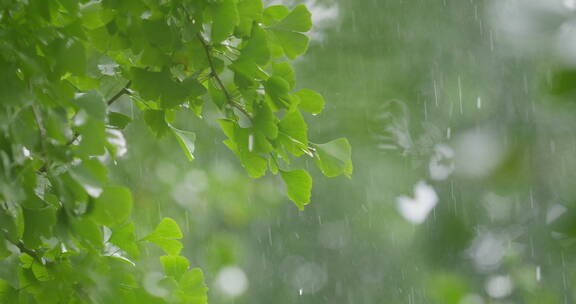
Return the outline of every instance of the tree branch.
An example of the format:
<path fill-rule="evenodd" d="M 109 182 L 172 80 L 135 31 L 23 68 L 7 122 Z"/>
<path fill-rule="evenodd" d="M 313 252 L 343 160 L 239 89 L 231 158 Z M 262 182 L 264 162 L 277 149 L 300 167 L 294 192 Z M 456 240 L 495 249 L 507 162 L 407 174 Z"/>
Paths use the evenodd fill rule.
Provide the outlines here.
<path fill-rule="evenodd" d="M 205 52 L 212 76 L 216 81 L 226 97 L 227 100 L 230 105 L 236 108 L 241 112 L 248 118 L 252 120 L 250 113 L 248 113 L 244 107 L 238 103 L 234 101 L 230 94 L 224 85 L 217 73 L 215 68 L 214 63 L 210 54 L 210 47 L 203 38 L 199 32 L 197 36 L 203 47 Z"/>

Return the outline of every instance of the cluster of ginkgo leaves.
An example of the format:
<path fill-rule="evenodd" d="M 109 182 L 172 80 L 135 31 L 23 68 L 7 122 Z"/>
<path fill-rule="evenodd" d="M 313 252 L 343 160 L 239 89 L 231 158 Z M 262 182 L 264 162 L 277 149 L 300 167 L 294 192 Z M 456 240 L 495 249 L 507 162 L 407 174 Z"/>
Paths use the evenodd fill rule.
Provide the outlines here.
<path fill-rule="evenodd" d="M 285 180 L 289 197 L 300 209 L 310 201 L 312 179 L 306 170 L 292 168 L 290 158 L 311 157 L 326 176 L 351 175 L 351 148 L 345 138 L 319 145 L 310 142 L 302 111 L 317 115 L 324 108 L 324 100 L 318 93 L 306 89 L 295 91 L 295 76 L 289 61 L 306 52 L 309 39 L 304 33 L 312 29 L 310 14 L 303 4 L 290 9 L 284 6 L 263 7 L 261 0 L 53 0 L 0 0 L 0 303 L 205 303 L 207 299 L 203 275 L 200 269 L 190 269 L 188 260 L 180 255 L 182 234 L 176 222 L 169 218 L 163 219 L 152 233 L 140 238 L 130 217 L 133 203 L 130 189 L 109 183 L 107 166 L 111 161 L 120 163 L 126 147 L 122 131 L 134 117 L 110 110 L 115 102 L 132 102 L 156 136 L 174 136 L 189 159 L 193 159 L 195 134 L 173 127 L 174 113 L 181 112 L 202 117 L 204 102 L 212 102 L 222 115 L 219 124 L 227 138 L 225 145 L 235 153 L 251 177 L 259 178 L 269 171 Z M 167 255 L 159 257 L 165 273 L 158 277 L 139 266 L 140 251 L 148 242 L 159 246 Z"/>

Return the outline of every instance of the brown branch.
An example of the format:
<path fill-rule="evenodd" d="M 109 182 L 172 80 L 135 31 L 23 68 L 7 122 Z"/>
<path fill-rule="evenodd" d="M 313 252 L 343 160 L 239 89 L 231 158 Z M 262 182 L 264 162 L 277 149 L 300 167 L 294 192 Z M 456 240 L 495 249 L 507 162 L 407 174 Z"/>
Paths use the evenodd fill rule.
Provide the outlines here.
<path fill-rule="evenodd" d="M 252 120 L 250 113 L 249 114 L 243 106 L 238 103 L 234 101 L 232 97 L 224 85 L 222 81 L 218 75 L 216 71 L 212 57 L 210 53 L 210 47 L 203 38 L 199 32 L 197 36 L 203 47 L 205 52 L 212 76 L 216 81 L 226 97 L 227 100 L 230 105 L 236 108 L 245 115 L 248 119 Z"/>

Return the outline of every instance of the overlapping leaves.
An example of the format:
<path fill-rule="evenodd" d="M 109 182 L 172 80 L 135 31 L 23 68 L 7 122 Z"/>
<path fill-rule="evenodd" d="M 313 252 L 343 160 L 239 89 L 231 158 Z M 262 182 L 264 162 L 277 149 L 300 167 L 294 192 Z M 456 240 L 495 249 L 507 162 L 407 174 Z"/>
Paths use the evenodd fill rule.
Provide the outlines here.
<path fill-rule="evenodd" d="M 258 178 L 270 171 L 285 182 L 288 197 L 301 209 L 311 201 L 312 179 L 298 158 L 312 159 L 326 176 L 350 175 L 352 171 L 350 147 L 345 138 L 324 144 L 314 144 L 308 134 L 305 112 L 316 115 L 325 107 L 321 94 L 307 89 L 295 90 L 295 74 L 289 62 L 306 51 L 310 39 L 304 34 L 312 28 L 310 14 L 303 4 L 290 9 L 283 6 L 262 7 L 262 0 L 173 1 L 115 0 L 93 1 L 17 1 L 0 3 L 0 138 L 0 255 L 2 266 L 13 270 L 11 276 L 0 276 L 0 303 L 93 303 L 97 302 L 146 303 L 207 303 L 203 273 L 198 269 L 190 269 L 190 262 L 181 255 L 183 234 L 174 220 L 165 217 L 149 235 L 138 238 L 138 224 L 131 221 L 131 211 L 136 204 L 129 189 L 109 182 L 107 164 L 125 154 L 126 144 L 122 131 L 139 114 L 157 137 L 170 136 L 178 142 L 189 161 L 194 159 L 195 133 L 180 127 L 175 118 L 177 112 L 202 117 L 204 107 L 210 102 L 221 111 L 220 127 L 227 138 L 224 143 L 235 154 L 251 177 Z M 150 294 L 142 284 L 143 274 L 138 261 L 148 243 L 158 246 L 166 255 L 159 258 L 165 274 L 161 284 L 170 291 L 164 298 Z M 111 104 L 132 102 L 140 112 L 131 114 L 112 111 Z M 106 283 L 94 281 L 98 277 L 107 277 Z"/>

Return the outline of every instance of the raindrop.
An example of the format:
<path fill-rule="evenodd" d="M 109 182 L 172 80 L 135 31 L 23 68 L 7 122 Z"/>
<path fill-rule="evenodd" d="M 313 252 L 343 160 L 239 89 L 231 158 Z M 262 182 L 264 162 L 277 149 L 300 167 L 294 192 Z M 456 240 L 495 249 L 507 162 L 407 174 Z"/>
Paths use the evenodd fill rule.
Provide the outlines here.
<path fill-rule="evenodd" d="M 252 134 L 250 134 L 248 138 L 248 148 L 249 152 L 252 152 L 253 150 L 254 138 Z"/>
<path fill-rule="evenodd" d="M 433 82 L 434 95 L 435 101 L 435 105 L 438 106 L 438 93 L 436 81 L 435 79 Z"/>
<path fill-rule="evenodd" d="M 463 114 L 463 96 L 462 89 L 461 78 L 462 77 L 458 76 L 458 90 L 459 102 L 459 106 L 460 114 Z"/>

